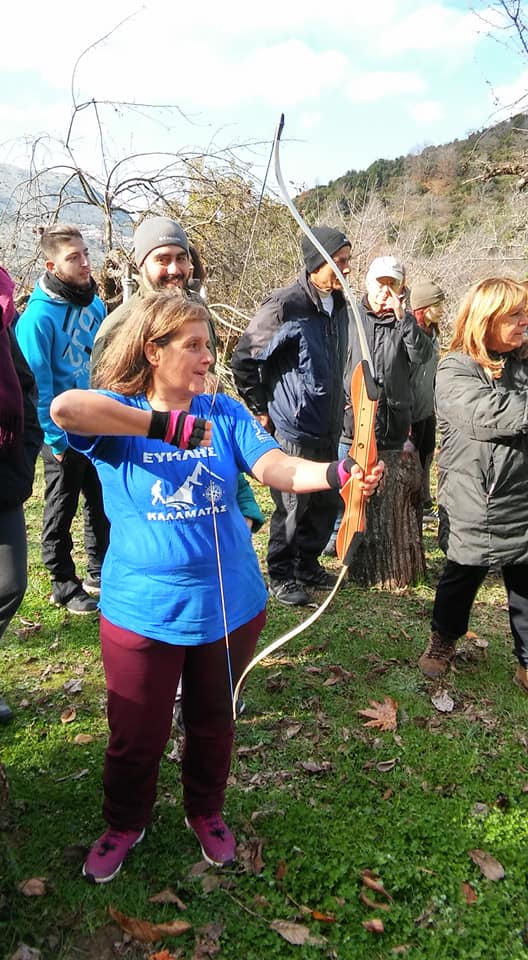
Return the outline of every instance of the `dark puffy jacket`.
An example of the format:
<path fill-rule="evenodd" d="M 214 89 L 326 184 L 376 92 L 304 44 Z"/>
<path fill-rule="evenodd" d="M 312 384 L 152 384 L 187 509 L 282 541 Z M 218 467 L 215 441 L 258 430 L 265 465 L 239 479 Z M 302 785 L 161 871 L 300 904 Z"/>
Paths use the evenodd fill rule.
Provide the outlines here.
<path fill-rule="evenodd" d="M 395 450 L 402 448 L 410 430 L 412 402 L 411 375 L 413 365 L 426 363 L 432 355 L 432 340 L 421 330 L 412 314 L 406 310 L 401 321 L 397 321 L 393 312 L 379 316 L 372 311 L 366 296 L 358 306 L 362 318 L 374 368 L 375 379 L 379 389 L 378 408 L 376 418 L 376 440 L 378 449 Z M 344 377 L 346 404 L 342 441 L 349 444 L 354 434 L 354 420 L 350 402 L 350 387 L 353 371 L 362 358 L 356 325 L 351 318 L 348 354 Z"/>
<path fill-rule="evenodd" d="M 316 290 L 304 270 L 293 284 L 274 290 L 265 300 L 243 335 L 232 357 L 232 369 L 239 394 L 254 414 L 269 414 L 276 429 L 284 438 L 302 445 L 315 447 L 337 441 L 341 425 L 344 400 L 342 382 L 347 343 L 348 318 L 345 300 L 339 291 L 333 293 L 334 309 L 330 317 L 324 310 Z"/>
<path fill-rule="evenodd" d="M 439 543 L 449 559 L 463 565 L 486 566 L 528 562 L 528 360 L 522 360 L 516 352 L 506 355 L 502 377 L 493 381 L 483 367 L 466 354 L 450 353 L 439 364 L 436 382 L 436 405 L 441 444 L 439 459 L 438 499 L 440 510 Z"/>
<path fill-rule="evenodd" d="M 19 347 L 12 329 L 8 330 L 11 352 L 15 369 L 21 385 L 23 398 L 24 427 L 23 440 L 18 455 L 12 455 L 5 459 L 0 460 L 0 510 L 11 509 L 23 503 L 31 496 L 34 474 L 35 462 L 42 445 L 43 437 L 37 414 L 37 391 L 33 375 Z"/>

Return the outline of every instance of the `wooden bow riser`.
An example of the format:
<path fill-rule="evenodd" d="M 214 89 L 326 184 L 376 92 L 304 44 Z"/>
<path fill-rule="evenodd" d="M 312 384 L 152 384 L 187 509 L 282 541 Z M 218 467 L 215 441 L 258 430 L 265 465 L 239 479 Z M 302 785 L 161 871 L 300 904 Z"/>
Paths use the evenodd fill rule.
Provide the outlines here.
<path fill-rule="evenodd" d="M 378 391 L 372 377 L 367 363 L 363 359 L 354 370 L 351 383 L 351 399 L 354 416 L 354 437 L 350 450 L 350 455 L 359 465 L 365 475 L 371 472 L 377 461 L 377 452 L 375 430 Z M 340 492 L 345 504 L 344 514 L 336 539 L 336 553 L 341 562 L 347 565 L 350 561 L 350 549 L 357 534 L 361 534 L 365 529 L 367 500 L 360 488 L 358 481 L 351 476 Z"/>

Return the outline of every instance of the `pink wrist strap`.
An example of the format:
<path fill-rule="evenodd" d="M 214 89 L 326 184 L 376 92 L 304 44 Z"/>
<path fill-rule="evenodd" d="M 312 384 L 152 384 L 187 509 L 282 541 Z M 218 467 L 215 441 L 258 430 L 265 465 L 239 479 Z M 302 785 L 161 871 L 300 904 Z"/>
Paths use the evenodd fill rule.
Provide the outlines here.
<path fill-rule="evenodd" d="M 346 469 L 345 464 L 346 460 L 342 460 L 338 462 L 337 470 L 340 486 L 342 488 L 350 477 L 350 473 Z"/>
<path fill-rule="evenodd" d="M 188 449 L 190 439 L 193 431 L 196 418 L 192 415 L 188 414 L 184 414 L 185 418 L 183 425 L 182 435 L 180 445 L 181 449 Z"/>
<path fill-rule="evenodd" d="M 177 429 L 178 421 L 182 411 L 177 409 L 169 411 L 169 416 L 166 433 L 163 441 L 170 443 L 172 440 Z"/>

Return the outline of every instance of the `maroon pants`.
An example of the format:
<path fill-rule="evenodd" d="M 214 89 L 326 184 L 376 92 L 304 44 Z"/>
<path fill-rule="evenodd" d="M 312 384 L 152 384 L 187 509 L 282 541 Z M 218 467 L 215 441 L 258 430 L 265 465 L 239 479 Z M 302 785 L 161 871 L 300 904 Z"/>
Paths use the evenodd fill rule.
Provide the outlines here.
<path fill-rule="evenodd" d="M 107 703 L 110 737 L 106 752 L 103 777 L 104 791 L 103 815 L 110 826 L 120 830 L 141 830 L 150 820 L 155 798 L 160 762 L 171 731 L 174 702 L 180 675 L 182 679 L 182 708 L 185 736 L 182 764 L 183 804 L 188 817 L 222 811 L 226 784 L 230 767 L 234 729 L 225 639 L 197 646 L 180 646 L 153 640 L 116 626 L 101 616 L 101 646 L 107 686 Z M 252 620 L 229 635 L 229 646 L 234 686 L 252 656 L 266 617 L 265 609 Z"/>

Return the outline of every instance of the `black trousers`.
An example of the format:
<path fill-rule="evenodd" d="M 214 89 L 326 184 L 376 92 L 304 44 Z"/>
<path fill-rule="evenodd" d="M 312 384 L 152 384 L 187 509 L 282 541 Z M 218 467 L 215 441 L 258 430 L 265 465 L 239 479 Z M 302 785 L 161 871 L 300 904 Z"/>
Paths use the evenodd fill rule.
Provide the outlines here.
<path fill-rule="evenodd" d="M 460 565 L 448 559 L 437 587 L 432 618 L 432 629 L 458 638 L 467 632 L 471 608 L 479 588 L 488 572 L 489 567 Z M 528 668 L 528 565 L 524 564 L 502 566 L 501 571 L 507 592 L 510 626 L 514 642 L 514 653 L 522 667 Z"/>
<path fill-rule="evenodd" d="M 26 532 L 23 506 L 19 505 L 10 509 L 0 511 L 0 638 L 2 637 L 9 623 L 21 604 L 27 586 L 27 553 Z"/>
<path fill-rule="evenodd" d="M 48 445 L 44 444 L 42 450 L 45 481 L 45 499 L 42 535 L 42 560 L 53 578 L 55 599 L 66 600 L 80 582 L 76 575 L 75 566 L 72 556 L 73 544 L 71 534 L 71 525 L 77 510 L 81 493 L 84 497 L 84 544 L 87 557 L 87 569 L 90 574 L 99 574 L 108 544 L 109 524 L 104 512 L 101 486 L 95 469 L 87 457 L 68 447 L 61 462 L 56 459 Z"/>
<path fill-rule="evenodd" d="M 270 492 L 276 507 L 270 521 L 270 535 L 268 544 L 267 561 L 269 576 L 276 580 L 292 579 L 299 570 L 309 571 L 314 569 L 332 531 L 340 501 L 339 492 L 333 490 L 304 494 L 296 494 L 278 491 L 272 488 Z M 306 459 L 324 462 L 335 460 L 337 455 L 337 443 L 329 442 L 325 445 L 317 448 L 306 447 L 287 440 L 276 433 L 275 438 L 286 453 Z"/>

